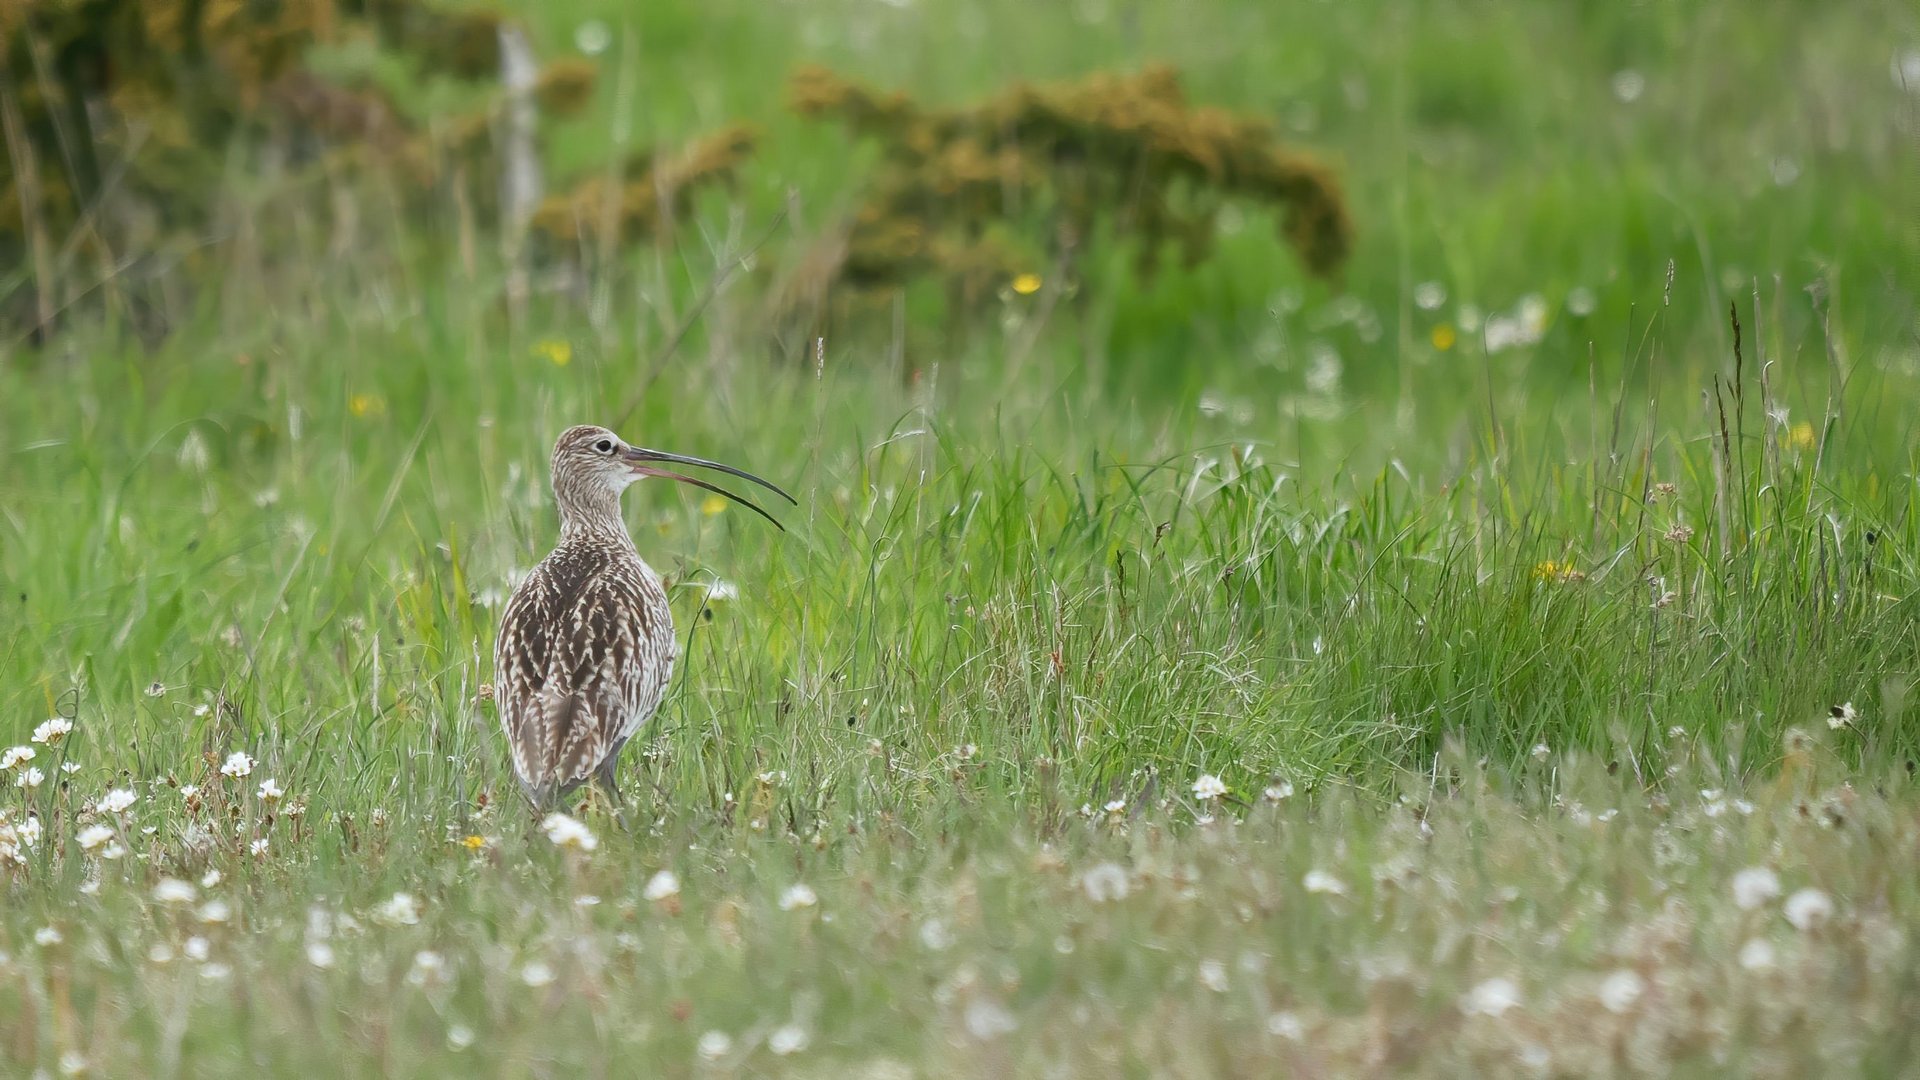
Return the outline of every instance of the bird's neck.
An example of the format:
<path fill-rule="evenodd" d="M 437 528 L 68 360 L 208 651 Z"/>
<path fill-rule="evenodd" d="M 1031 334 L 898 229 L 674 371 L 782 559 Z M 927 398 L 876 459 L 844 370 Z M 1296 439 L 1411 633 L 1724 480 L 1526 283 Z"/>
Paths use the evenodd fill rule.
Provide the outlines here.
<path fill-rule="evenodd" d="M 612 541 L 630 549 L 633 545 L 622 514 L 618 494 L 613 492 L 595 492 L 586 496 L 562 501 L 560 505 L 561 542 L 583 540 Z"/>

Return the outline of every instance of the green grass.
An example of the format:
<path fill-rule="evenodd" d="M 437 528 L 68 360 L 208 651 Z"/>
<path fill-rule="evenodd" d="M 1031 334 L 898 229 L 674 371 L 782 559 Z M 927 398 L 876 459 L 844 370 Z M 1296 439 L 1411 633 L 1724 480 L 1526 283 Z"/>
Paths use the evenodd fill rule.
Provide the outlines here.
<path fill-rule="evenodd" d="M 739 115 L 769 125 L 763 155 L 671 250 L 508 317 L 496 265 L 447 254 L 445 221 L 393 221 L 377 193 L 340 192 L 358 224 L 340 224 L 286 192 L 236 185 L 239 242 L 211 249 L 164 342 L 143 350 L 108 317 L 0 362 L 0 749 L 56 714 L 75 720 L 39 788 L 0 787 L 10 821 L 36 811 L 42 836 L 0 875 L 0 1073 L 58 1072 L 67 1056 L 105 1075 L 1222 1075 L 1426 1073 L 1913 1075 L 1920 1006 L 1920 712 L 1920 366 L 1917 105 L 1886 76 L 1920 21 L 1897 6 L 1832 13 L 1791 2 L 1673 6 L 914 4 L 717 2 L 633 15 L 636 140 L 673 140 Z M 1195 98 L 1272 113 L 1342 165 L 1362 240 L 1339 288 L 1304 281 L 1265 223 L 1247 221 L 1200 270 L 1132 281 L 1124 251 L 1088 262 L 1080 312 L 1048 322 L 1015 297 L 952 349 L 920 295 L 904 340 L 860 327 L 826 341 L 823 366 L 783 359 L 753 329 L 765 282 L 851 194 L 861 160 L 834 131 L 781 117 L 780 77 L 807 59 L 942 98 L 1156 57 L 1184 65 Z M 637 831 L 583 807 L 597 850 L 557 851 L 519 803 L 484 686 L 503 596 L 554 539 L 544 466 L 553 435 L 576 421 L 615 422 L 634 441 L 740 463 L 799 494 L 785 531 L 654 484 L 628 496 L 638 546 L 670 579 L 687 657 L 674 692 L 621 771 Z M 791 188 L 802 210 L 664 360 L 665 345 L 721 262 L 767 228 Z M 1490 353 L 1468 327 L 1536 295 L 1546 310 L 1538 342 Z M 613 85 L 600 111 L 554 136 L 554 160 L 584 171 L 605 157 Z M 568 3 L 534 15 L 550 52 L 594 6 Z M 1734 874 L 1770 867 L 1783 894 L 1735 904 Z M 123 815 L 90 807 L 112 788 L 140 797 Z M 244 780 L 217 771 L 234 750 L 258 759 Z M 1623 103 L 1611 83 L 1630 68 L 1646 89 Z M 78 836 L 105 821 L 117 838 L 87 852 Z M 191 901 L 155 897 L 166 878 L 191 883 Z M 396 892 L 416 898 L 418 922 L 394 921 Z"/>

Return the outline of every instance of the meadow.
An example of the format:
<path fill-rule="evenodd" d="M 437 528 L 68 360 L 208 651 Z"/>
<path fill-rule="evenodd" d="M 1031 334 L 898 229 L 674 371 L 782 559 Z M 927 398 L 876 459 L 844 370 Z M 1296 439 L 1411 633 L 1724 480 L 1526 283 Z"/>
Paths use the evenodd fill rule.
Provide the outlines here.
<path fill-rule="evenodd" d="M 706 194 L 675 241 L 505 305 L 506 267 L 447 218 L 409 219 L 375 186 L 326 192 L 233 170 L 221 241 L 175 253 L 206 284 L 165 310 L 166 335 L 144 340 L 110 306 L 0 351 L 0 1074 L 27 1076 L 629 1076 L 1920 1075 L 1920 15 L 1899 3 L 1477 4 L 933 0 L 563 2 L 523 8 L 541 54 L 594 51 L 607 70 L 586 113 L 548 134 L 552 168 L 588 174 L 615 143 L 673 141 L 742 118 L 766 133 L 734 186 Z M 821 341 L 768 341 L 756 316 L 774 278 L 851 199 L 872 149 L 784 106 L 786 74 L 807 61 L 941 101 L 1152 61 L 1178 66 L 1193 99 L 1257 113 L 1336 170 L 1352 207 L 1357 247 L 1337 280 L 1308 276 L 1257 209 L 1223 217 L 1210 260 L 1141 277 L 1122 238 L 1079 266 L 1069 305 L 1009 282 L 966 334 L 950 333 L 932 293 Z M 642 483 L 625 504 L 640 552 L 669 579 L 685 660 L 666 703 L 621 767 L 631 832 L 597 799 L 573 808 L 582 831 L 543 829 L 514 786 L 489 693 L 492 640 L 509 590 L 555 538 L 546 464 L 554 435 L 578 421 L 755 471 L 799 496 L 778 528 L 690 489 Z"/>

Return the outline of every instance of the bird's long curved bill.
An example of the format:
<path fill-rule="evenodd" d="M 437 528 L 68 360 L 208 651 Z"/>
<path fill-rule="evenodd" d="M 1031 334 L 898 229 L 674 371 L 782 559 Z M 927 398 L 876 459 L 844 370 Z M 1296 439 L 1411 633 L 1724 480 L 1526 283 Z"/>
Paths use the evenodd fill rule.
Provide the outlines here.
<path fill-rule="evenodd" d="M 728 465 L 700 458 L 635 447 L 628 450 L 624 457 L 643 475 L 660 477 L 686 483 L 714 493 L 750 509 L 783 530 L 779 521 L 757 504 L 742 496 L 701 479 L 660 467 L 654 463 L 674 464 L 715 470 L 752 482 L 777 494 L 796 506 L 798 501 L 782 488 L 758 476 Z"/>

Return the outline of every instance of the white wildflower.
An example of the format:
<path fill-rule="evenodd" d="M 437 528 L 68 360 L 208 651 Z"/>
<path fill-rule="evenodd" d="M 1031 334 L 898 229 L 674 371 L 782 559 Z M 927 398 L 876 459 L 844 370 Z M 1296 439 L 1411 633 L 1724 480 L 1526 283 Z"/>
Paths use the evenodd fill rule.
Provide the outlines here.
<path fill-rule="evenodd" d="M 0 753 L 0 771 L 9 771 L 20 767 L 35 758 L 37 752 L 30 746 L 14 746 Z"/>
<path fill-rule="evenodd" d="M 944 922 L 936 918 L 929 918 L 922 923 L 918 934 L 923 946 L 931 951 L 942 951 L 950 947 L 954 942 L 954 936 Z"/>
<path fill-rule="evenodd" d="M 1217 960 L 1205 960 L 1198 967 L 1198 980 L 1203 987 L 1213 992 L 1226 993 L 1230 987 L 1225 964 Z"/>
<path fill-rule="evenodd" d="M 210 943 L 206 937 L 196 935 L 190 938 L 184 943 L 183 950 L 187 957 L 196 962 L 204 962 L 210 957 Z"/>
<path fill-rule="evenodd" d="M 1550 309 L 1544 297 L 1536 293 L 1523 296 L 1516 305 L 1514 317 L 1521 329 L 1522 341 L 1529 344 L 1538 341 L 1547 325 Z"/>
<path fill-rule="evenodd" d="M 334 949 L 324 941 L 313 941 L 306 945 L 305 952 L 308 963 L 312 966 L 319 969 L 327 969 L 333 966 L 336 959 Z"/>
<path fill-rule="evenodd" d="M 1513 980 L 1503 977 L 1494 977 L 1481 982 L 1468 993 L 1463 1007 L 1466 1013 L 1498 1017 L 1521 1004 L 1521 994 L 1519 986 Z"/>
<path fill-rule="evenodd" d="M 1089 899 L 1097 904 L 1126 899 L 1130 891 L 1130 876 L 1125 868 L 1114 862 L 1103 862 L 1088 869 L 1082 876 L 1082 887 Z"/>
<path fill-rule="evenodd" d="M 374 910 L 373 914 L 375 919 L 386 924 L 396 926 L 417 924 L 420 919 L 420 906 L 413 896 L 406 892 L 398 892 Z"/>
<path fill-rule="evenodd" d="M 197 785 L 187 784 L 181 787 L 179 791 L 183 799 L 190 799 L 198 795 L 199 789 Z"/>
<path fill-rule="evenodd" d="M 90 1066 L 86 1058 L 77 1051 L 70 1050 L 63 1053 L 59 1058 L 58 1065 L 61 1075 L 71 1077 L 84 1075 Z"/>
<path fill-rule="evenodd" d="M 969 1004 L 964 1014 L 964 1023 L 970 1035 L 982 1041 L 990 1040 L 1012 1032 L 1017 1028 L 1017 1022 L 1011 1013 L 999 1004 L 984 1000 L 976 1000 Z"/>
<path fill-rule="evenodd" d="M 269 847 L 269 840 L 265 837 L 260 837 L 250 841 L 248 850 L 250 854 L 256 857 L 263 857 L 268 853 Z"/>
<path fill-rule="evenodd" d="M 1550 747 L 1544 743 L 1537 743 L 1532 747 L 1531 755 L 1537 762 L 1545 762 L 1550 757 L 1551 753 Z"/>
<path fill-rule="evenodd" d="M 796 1024 L 789 1023 L 776 1029 L 770 1034 L 767 1044 L 769 1050 L 778 1056 L 787 1056 L 804 1050 L 811 1040 L 806 1030 Z"/>
<path fill-rule="evenodd" d="M 585 56 L 597 56 L 605 51 L 611 43 L 612 35 L 608 25 L 603 21 L 596 19 L 589 19 L 581 23 L 575 28 L 573 36 L 575 46 Z"/>
<path fill-rule="evenodd" d="M 816 906 L 819 900 L 814 890 L 804 883 L 795 883 L 783 891 L 778 901 L 780 909 L 789 911 Z"/>
<path fill-rule="evenodd" d="M 1623 104 L 1630 104 L 1638 100 L 1646 88 L 1646 81 L 1643 75 L 1633 69 L 1624 69 L 1612 75 L 1611 84 L 1615 98 Z"/>
<path fill-rule="evenodd" d="M 676 874 L 670 870 L 663 869 L 651 876 L 643 890 L 643 897 L 649 901 L 661 901 L 678 895 L 681 889 L 681 884 Z"/>
<path fill-rule="evenodd" d="M 51 747 L 57 747 L 72 730 L 73 722 L 65 717 L 54 717 L 42 722 L 34 730 L 31 737 L 31 742 Z"/>
<path fill-rule="evenodd" d="M 1731 886 L 1737 906 L 1744 910 L 1753 910 L 1782 894 L 1781 885 L 1777 876 L 1772 870 L 1764 867 L 1749 867 L 1738 872 L 1732 877 Z"/>
<path fill-rule="evenodd" d="M 202 877 L 200 883 L 203 888 L 211 889 L 218 885 L 224 877 L 218 869 L 209 869 Z"/>
<path fill-rule="evenodd" d="M 63 935 L 56 927 L 46 926 L 35 930 L 34 938 L 35 944 L 44 947 L 55 945 L 63 942 Z"/>
<path fill-rule="evenodd" d="M 1633 970 L 1621 969 L 1613 972 L 1602 981 L 1598 991 L 1598 998 L 1605 1008 L 1616 1014 L 1628 1011 L 1644 992 L 1646 987 L 1644 979 Z"/>
<path fill-rule="evenodd" d="M 107 813 L 120 814 L 132 807 L 137 800 L 137 796 L 133 791 L 126 789 L 116 789 L 110 791 L 100 799 L 97 805 L 99 810 Z"/>
<path fill-rule="evenodd" d="M 1263 797 L 1270 802 L 1278 802 L 1290 798 L 1294 793 L 1294 785 L 1287 779 L 1276 779 L 1263 790 Z"/>
<path fill-rule="evenodd" d="M 701 1058 L 712 1062 L 724 1057 L 732 1050 L 733 1039 L 725 1033 L 717 1030 L 711 1030 L 702 1034 L 696 1044 L 697 1051 Z"/>
<path fill-rule="evenodd" d="M 464 1024 L 455 1024 L 449 1027 L 447 1034 L 447 1040 L 449 1048 L 456 1051 L 464 1050 L 470 1047 L 475 1040 L 475 1034 L 472 1028 Z"/>
<path fill-rule="evenodd" d="M 247 777 L 252 771 L 256 763 L 255 759 L 251 757 L 243 751 L 235 751 L 228 756 L 220 770 L 221 774 L 228 777 L 237 779 Z"/>
<path fill-rule="evenodd" d="M 1796 928 L 1802 931 L 1811 931 L 1825 924 L 1833 916 L 1834 906 L 1832 901 L 1824 892 L 1808 886 L 1797 891 L 1785 901 L 1782 910 L 1788 921 Z"/>
<path fill-rule="evenodd" d="M 15 786 L 28 789 L 39 787 L 45 781 L 45 774 L 38 767 L 30 767 L 20 772 L 15 781 Z"/>
<path fill-rule="evenodd" d="M 1195 797 L 1204 800 L 1210 800 L 1219 798 L 1227 794 L 1228 788 L 1218 776 L 1211 774 L 1203 774 L 1193 783 L 1192 790 Z"/>
<path fill-rule="evenodd" d="M 1747 941 L 1740 950 L 1738 958 L 1741 967 L 1749 971 L 1760 972 L 1773 969 L 1777 965 L 1776 953 L 1772 945 L 1763 938 L 1754 938 Z"/>
<path fill-rule="evenodd" d="M 409 984 L 418 987 L 424 987 L 441 981 L 445 977 L 447 964 L 443 955 L 433 950 L 421 950 L 416 953 L 406 979 Z"/>
<path fill-rule="evenodd" d="M 1271 1013 L 1267 1020 L 1267 1030 L 1269 1034 L 1295 1042 L 1302 1040 L 1306 1033 L 1305 1024 L 1297 1014 L 1289 1011 Z"/>
<path fill-rule="evenodd" d="M 78 774 L 82 767 L 76 762 L 70 761 L 66 761 L 61 764 L 60 768 L 62 773 L 68 775 Z"/>
<path fill-rule="evenodd" d="M 556 812 L 550 814 L 543 820 L 541 827 L 551 842 L 557 846 L 588 852 L 595 850 L 598 844 L 597 838 L 583 823 L 565 814 Z"/>
<path fill-rule="evenodd" d="M 257 789 L 257 796 L 261 801 L 269 803 L 278 801 L 284 794 L 283 790 L 274 779 L 270 778 L 262 782 Z"/>
<path fill-rule="evenodd" d="M 161 903 L 192 903 L 197 897 L 197 891 L 193 885 L 186 881 L 170 877 L 161 879 L 152 892 L 154 900 Z"/>
<path fill-rule="evenodd" d="M 114 839 L 115 834 L 113 829 L 104 825 L 94 824 L 80 830 L 76 837 L 83 850 L 92 851 L 97 849 Z"/>
<path fill-rule="evenodd" d="M 198 918 L 203 922 L 211 924 L 223 924 L 230 921 L 232 913 L 231 906 L 225 901 L 217 898 L 207 901 L 198 911 Z"/>
<path fill-rule="evenodd" d="M 1828 720 L 1828 725 L 1832 730 L 1852 726 L 1859 714 L 1850 700 L 1844 704 L 1831 708 Z"/>
<path fill-rule="evenodd" d="M 551 966 L 541 961 L 535 960 L 524 965 L 521 971 L 521 979 L 526 986 L 533 988 L 538 988 L 550 985 L 555 980 L 555 974 Z"/>
<path fill-rule="evenodd" d="M 1303 878 L 1303 885 L 1307 892 L 1312 893 L 1345 896 L 1348 890 L 1346 884 L 1331 873 L 1317 869 L 1309 871 Z"/>

